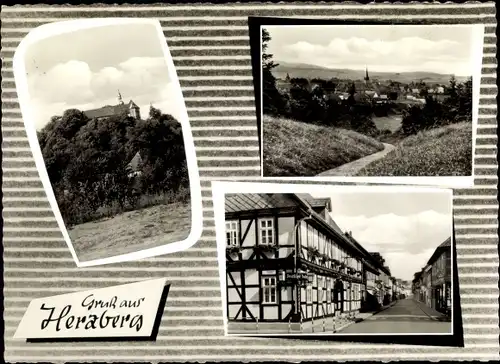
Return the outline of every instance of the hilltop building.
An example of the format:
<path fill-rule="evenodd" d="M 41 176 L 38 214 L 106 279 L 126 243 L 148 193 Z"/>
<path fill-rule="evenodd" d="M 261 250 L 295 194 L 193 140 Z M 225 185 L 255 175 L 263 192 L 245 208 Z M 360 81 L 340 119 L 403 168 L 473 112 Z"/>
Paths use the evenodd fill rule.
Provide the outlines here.
<path fill-rule="evenodd" d="M 91 119 L 103 120 L 113 116 L 126 115 L 138 120 L 141 118 L 139 106 L 131 100 L 126 105 L 123 101 L 121 93 L 118 91 L 118 105 L 107 105 L 100 108 L 83 111 L 86 116 Z"/>

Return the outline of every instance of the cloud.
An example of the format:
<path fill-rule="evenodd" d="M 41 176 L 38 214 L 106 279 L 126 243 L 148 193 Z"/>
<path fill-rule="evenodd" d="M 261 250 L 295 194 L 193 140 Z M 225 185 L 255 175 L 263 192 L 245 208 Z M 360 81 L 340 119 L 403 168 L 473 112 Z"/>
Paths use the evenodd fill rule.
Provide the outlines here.
<path fill-rule="evenodd" d="M 393 252 L 404 252 L 408 254 L 418 254 L 427 249 L 436 247 L 451 235 L 451 216 L 446 214 L 441 214 L 434 211 L 424 211 L 417 214 L 406 216 L 399 216 L 391 213 L 372 217 L 360 216 L 333 216 L 333 218 L 344 231 L 352 231 L 353 235 L 367 250 Z"/>
<path fill-rule="evenodd" d="M 54 103 L 61 102 L 71 99 L 87 100 L 93 97 L 91 85 L 92 79 L 92 73 L 87 63 L 79 61 L 74 60 L 64 63 L 58 64 L 48 71 L 38 75 L 28 75 L 30 95 L 33 97 L 48 100 Z"/>
<path fill-rule="evenodd" d="M 109 66 L 93 71 L 86 62 L 74 60 L 58 64 L 46 72 L 34 75 L 29 75 L 29 92 L 36 117 L 35 124 L 40 127 L 47 123 L 52 115 L 60 115 L 67 108 L 78 108 L 83 110 L 100 106 L 117 103 L 117 90 L 120 90 L 125 102 L 132 99 L 140 106 L 143 114 L 147 111 L 151 102 L 155 104 L 162 103 L 167 97 L 172 105 L 179 104 L 178 100 L 173 100 L 171 95 L 165 93 L 165 89 L 171 91 L 167 66 L 163 57 L 133 57 L 113 67 Z M 142 109 L 143 105 L 147 106 L 146 110 Z"/>
<path fill-rule="evenodd" d="M 464 51 L 458 42 L 445 39 L 435 41 L 418 37 L 406 37 L 391 41 L 386 41 L 379 39 L 371 40 L 360 37 L 352 37 L 348 38 L 335 38 L 325 45 L 317 44 L 303 40 L 292 44 L 284 45 L 279 53 L 283 57 L 282 61 L 305 63 L 314 63 L 321 66 L 343 68 L 363 68 L 367 62 L 381 71 L 388 70 L 402 71 L 410 69 L 417 71 L 429 71 L 451 73 L 455 71 L 455 62 L 458 71 L 470 73 L 470 65 L 468 59 L 468 50 Z M 467 67 L 462 66 L 466 63 Z"/>
<path fill-rule="evenodd" d="M 354 237 L 366 250 L 381 253 L 389 266 L 392 274 L 399 278 L 408 279 L 426 263 L 436 248 L 451 235 L 451 215 L 443 214 L 430 210 L 408 216 L 400 216 L 390 213 L 372 217 L 360 216 L 332 216 L 343 231 L 351 231 Z"/>

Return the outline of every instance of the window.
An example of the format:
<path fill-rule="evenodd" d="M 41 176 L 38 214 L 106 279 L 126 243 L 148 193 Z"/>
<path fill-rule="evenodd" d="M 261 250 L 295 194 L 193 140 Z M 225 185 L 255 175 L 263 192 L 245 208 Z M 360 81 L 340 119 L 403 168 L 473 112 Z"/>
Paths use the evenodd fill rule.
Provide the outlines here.
<path fill-rule="evenodd" d="M 333 251 L 332 256 L 334 259 L 339 260 L 339 253 L 338 248 L 332 241 L 332 247 Z"/>
<path fill-rule="evenodd" d="M 318 248 L 320 253 L 323 254 L 325 251 L 325 236 L 321 233 L 319 233 L 319 246 Z"/>
<path fill-rule="evenodd" d="M 312 303 L 312 286 L 308 285 L 306 289 L 306 299 L 307 303 Z"/>
<path fill-rule="evenodd" d="M 229 247 L 236 246 L 240 245 L 238 243 L 239 232 L 238 225 L 238 221 L 227 221 L 226 224 L 226 238 L 227 246 Z"/>
<path fill-rule="evenodd" d="M 317 301 L 320 302 L 324 301 L 323 300 L 323 296 L 324 278 L 322 277 L 318 277 L 318 297 Z"/>
<path fill-rule="evenodd" d="M 309 224 L 308 226 L 308 242 L 307 246 L 311 248 L 312 246 L 313 248 L 313 229 Z"/>
<path fill-rule="evenodd" d="M 272 304 L 277 302 L 276 292 L 277 294 L 276 285 L 276 278 L 274 277 L 264 277 L 263 280 L 263 303 Z"/>
<path fill-rule="evenodd" d="M 303 221 L 302 221 L 300 229 L 300 240 L 301 246 L 306 247 L 307 247 L 307 223 Z"/>
<path fill-rule="evenodd" d="M 259 220 L 259 244 L 266 245 L 270 245 L 274 244 L 274 226 L 273 219 L 263 219 Z"/>

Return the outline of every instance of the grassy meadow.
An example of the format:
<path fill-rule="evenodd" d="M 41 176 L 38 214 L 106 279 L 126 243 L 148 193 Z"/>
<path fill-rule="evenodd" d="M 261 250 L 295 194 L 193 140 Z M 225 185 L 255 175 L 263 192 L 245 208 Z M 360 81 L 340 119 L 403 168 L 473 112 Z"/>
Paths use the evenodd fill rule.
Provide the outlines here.
<path fill-rule="evenodd" d="M 377 140 L 350 130 L 305 123 L 284 118 L 277 118 L 264 115 L 263 126 L 263 175 L 269 177 L 314 176 L 327 170 L 335 168 L 349 162 L 380 151 L 384 149 L 383 144 Z"/>
<path fill-rule="evenodd" d="M 396 149 L 388 154 L 383 158 L 370 164 L 358 172 L 357 176 L 470 176 L 472 172 L 472 123 L 463 122 L 420 132 L 404 139 L 396 145 Z"/>
<path fill-rule="evenodd" d="M 161 201 L 155 201 L 154 205 L 137 210 L 125 212 L 114 216 L 73 226 L 68 231 L 75 251 L 80 261 L 87 261 L 134 252 L 160 246 L 164 244 L 183 240 L 187 238 L 191 229 L 191 206 L 189 202 L 176 202 L 157 204 Z"/>

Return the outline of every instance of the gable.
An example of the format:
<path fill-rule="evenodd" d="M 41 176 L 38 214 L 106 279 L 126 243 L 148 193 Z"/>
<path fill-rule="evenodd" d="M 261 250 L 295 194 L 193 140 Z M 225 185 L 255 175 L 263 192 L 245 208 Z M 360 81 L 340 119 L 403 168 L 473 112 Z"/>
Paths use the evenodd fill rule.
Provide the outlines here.
<path fill-rule="evenodd" d="M 140 152 L 137 152 L 128 165 L 134 172 L 137 171 L 138 171 L 139 167 L 142 162 L 142 159 L 140 155 Z"/>

